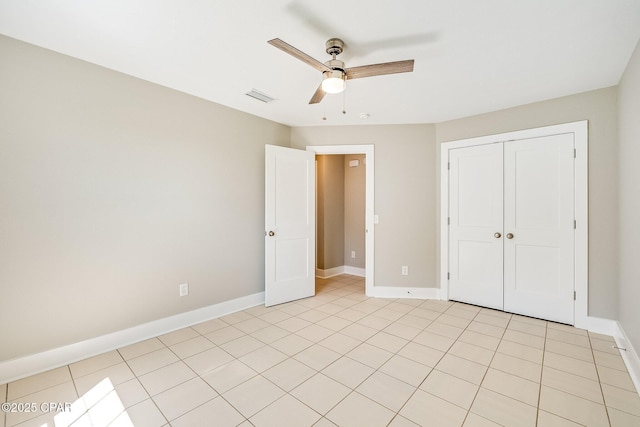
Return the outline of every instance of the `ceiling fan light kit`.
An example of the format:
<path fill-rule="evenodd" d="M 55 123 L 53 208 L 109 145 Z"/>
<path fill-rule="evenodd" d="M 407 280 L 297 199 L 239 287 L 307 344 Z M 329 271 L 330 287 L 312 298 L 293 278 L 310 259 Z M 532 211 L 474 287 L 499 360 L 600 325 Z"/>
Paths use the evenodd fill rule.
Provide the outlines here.
<path fill-rule="evenodd" d="M 321 86 L 323 91 L 327 93 L 334 94 L 340 93 L 344 91 L 346 87 L 345 75 L 343 71 L 339 70 L 335 70 L 331 71 L 327 71 L 323 73 L 323 80 Z"/>
<path fill-rule="evenodd" d="M 268 43 L 276 47 L 313 67 L 323 73 L 323 80 L 309 102 L 309 104 L 315 104 L 320 102 L 326 93 L 334 94 L 343 92 L 346 87 L 346 80 L 389 74 L 413 72 L 414 60 L 408 60 L 391 62 L 361 66 L 347 69 L 342 61 L 336 59 L 337 55 L 343 52 L 344 47 L 344 43 L 341 39 L 335 38 L 330 39 L 325 43 L 326 51 L 333 58 L 325 63 L 319 61 L 280 39 L 276 38 L 268 41 Z"/>

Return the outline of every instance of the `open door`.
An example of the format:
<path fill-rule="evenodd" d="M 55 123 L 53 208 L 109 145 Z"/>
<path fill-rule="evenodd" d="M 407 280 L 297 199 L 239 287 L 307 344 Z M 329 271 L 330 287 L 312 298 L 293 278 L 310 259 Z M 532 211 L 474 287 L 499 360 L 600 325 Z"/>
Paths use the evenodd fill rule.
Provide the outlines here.
<path fill-rule="evenodd" d="M 265 145 L 265 305 L 269 306 L 315 295 L 315 153 L 311 152 L 277 146 Z"/>

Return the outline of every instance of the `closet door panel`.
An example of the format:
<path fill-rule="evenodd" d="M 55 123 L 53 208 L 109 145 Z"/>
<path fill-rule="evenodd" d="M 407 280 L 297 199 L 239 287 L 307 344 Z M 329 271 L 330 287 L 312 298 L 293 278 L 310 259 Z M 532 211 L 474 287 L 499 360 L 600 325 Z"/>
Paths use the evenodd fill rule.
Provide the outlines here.
<path fill-rule="evenodd" d="M 507 142 L 504 149 L 504 307 L 506 311 L 573 324 L 574 256 L 574 232 L 573 133 Z"/>
<path fill-rule="evenodd" d="M 503 310 L 503 255 L 502 240 L 503 214 L 503 185 L 502 144 L 490 144 L 480 146 L 450 150 L 449 162 L 449 240 L 449 298 L 460 301 Z"/>

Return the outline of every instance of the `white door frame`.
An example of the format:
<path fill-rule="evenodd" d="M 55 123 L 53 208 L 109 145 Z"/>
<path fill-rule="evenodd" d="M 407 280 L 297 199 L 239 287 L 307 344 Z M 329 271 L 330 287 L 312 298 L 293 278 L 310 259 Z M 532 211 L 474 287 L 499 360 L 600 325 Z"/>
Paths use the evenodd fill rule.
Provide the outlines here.
<path fill-rule="evenodd" d="M 318 155 L 362 154 L 364 154 L 366 166 L 365 171 L 366 178 L 365 203 L 365 286 L 365 294 L 368 296 L 373 296 L 374 278 L 374 175 L 374 144 L 368 144 L 366 145 L 343 145 L 321 146 L 307 146 L 305 150 L 314 152 Z"/>
<path fill-rule="evenodd" d="M 576 152 L 576 156 L 574 172 L 575 198 L 574 205 L 576 225 L 575 236 L 575 285 L 576 297 L 574 303 L 574 325 L 579 328 L 589 328 L 588 313 L 588 120 L 576 122 L 491 135 L 442 143 L 441 149 L 441 193 L 440 208 L 441 230 L 440 253 L 441 257 L 440 278 L 441 297 L 448 301 L 448 267 L 449 263 L 448 254 L 449 249 L 448 244 L 449 190 L 448 163 L 450 149 L 459 148 L 560 134 L 573 133 Z"/>

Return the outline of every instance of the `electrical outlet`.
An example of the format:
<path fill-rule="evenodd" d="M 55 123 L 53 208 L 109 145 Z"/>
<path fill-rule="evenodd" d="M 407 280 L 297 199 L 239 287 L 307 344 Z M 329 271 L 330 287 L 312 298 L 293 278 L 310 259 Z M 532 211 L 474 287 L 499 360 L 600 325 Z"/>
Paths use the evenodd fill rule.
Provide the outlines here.
<path fill-rule="evenodd" d="M 189 294 L 189 285 L 188 283 L 184 283 L 179 285 L 179 294 L 181 297 L 186 296 Z"/>
<path fill-rule="evenodd" d="M 351 258 L 356 258 L 356 253 L 355 251 L 351 251 Z"/>
<path fill-rule="evenodd" d="M 403 275 L 409 275 L 409 271 L 408 266 L 402 266 L 401 273 Z"/>

